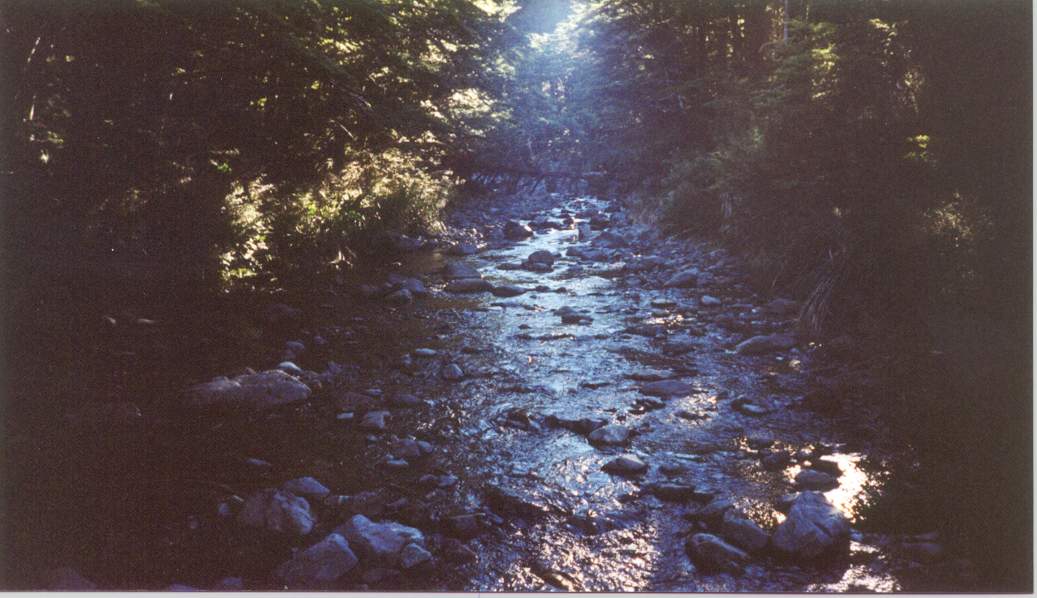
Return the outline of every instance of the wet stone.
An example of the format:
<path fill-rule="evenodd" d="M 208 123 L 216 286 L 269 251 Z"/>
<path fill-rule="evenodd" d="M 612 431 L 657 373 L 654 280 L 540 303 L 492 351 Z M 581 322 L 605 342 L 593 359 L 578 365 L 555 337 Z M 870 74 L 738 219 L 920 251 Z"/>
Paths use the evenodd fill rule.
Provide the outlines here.
<path fill-rule="evenodd" d="M 688 288 L 697 286 L 700 273 L 697 268 L 690 268 L 679 272 L 673 275 L 665 281 L 663 286 L 669 288 Z"/>
<path fill-rule="evenodd" d="M 588 436 L 588 440 L 593 444 L 608 445 L 617 445 L 625 443 L 629 436 L 630 432 L 626 427 L 616 424 L 612 424 L 603 426 L 592 431 Z"/>
<path fill-rule="evenodd" d="M 788 556 L 806 559 L 812 559 L 828 553 L 843 550 L 847 546 L 851 528 L 845 517 L 820 494 L 816 492 L 803 492 L 794 501 L 785 520 L 776 529 L 772 537 L 772 546 L 780 553 Z"/>
<path fill-rule="evenodd" d="M 829 474 L 811 469 L 804 469 L 795 476 L 795 482 L 798 487 L 807 490 L 829 490 L 839 486 L 837 479 Z"/>
<path fill-rule="evenodd" d="M 394 396 L 390 402 L 394 407 L 403 408 L 412 408 L 420 406 L 422 403 L 421 399 L 411 394 L 399 394 Z"/>
<path fill-rule="evenodd" d="M 687 396 L 694 393 L 695 389 L 692 385 L 675 380 L 659 380 L 661 381 L 652 382 L 645 384 L 640 387 L 640 392 L 647 395 L 668 398 L 678 396 Z"/>
<path fill-rule="evenodd" d="M 710 307 L 711 306 L 718 306 L 722 304 L 721 300 L 717 298 L 710 295 L 703 295 L 699 301 L 702 306 Z"/>
<path fill-rule="evenodd" d="M 588 434 L 597 429 L 607 425 L 608 421 L 602 418 L 571 418 L 563 416 L 549 415 L 544 418 L 545 425 L 562 428 L 581 434 Z"/>
<path fill-rule="evenodd" d="M 503 230 L 505 237 L 510 240 L 520 241 L 533 236 L 533 230 L 528 226 L 517 221 L 512 220 L 505 223 Z"/>
<path fill-rule="evenodd" d="M 435 350 L 430 348 L 419 348 L 412 351 L 412 355 L 417 358 L 430 358 L 434 357 L 439 353 Z"/>
<path fill-rule="evenodd" d="M 685 502 L 693 498 L 695 491 L 695 487 L 691 485 L 674 483 L 663 482 L 650 485 L 647 490 L 655 496 L 662 500 L 673 502 Z"/>
<path fill-rule="evenodd" d="M 407 289 L 399 289 L 387 295 L 384 300 L 387 304 L 396 306 L 409 304 L 409 303 L 413 302 L 414 295 Z"/>
<path fill-rule="evenodd" d="M 492 290 L 493 286 L 490 282 L 482 279 L 472 278 L 461 279 L 453 280 L 446 285 L 445 290 L 452 293 L 474 293 L 487 292 Z"/>
<path fill-rule="evenodd" d="M 722 571 L 735 573 L 741 571 L 743 567 L 749 560 L 749 554 L 711 534 L 699 533 L 690 537 L 686 543 L 686 550 L 697 566 L 707 571 Z"/>
<path fill-rule="evenodd" d="M 791 458 L 786 452 L 780 451 L 776 451 L 765 455 L 761 460 L 761 465 L 765 471 L 777 471 L 783 469 L 791 462 Z"/>
<path fill-rule="evenodd" d="M 512 297 L 519 296 L 528 292 L 524 288 L 513 285 L 501 285 L 495 286 L 491 289 L 492 294 L 498 297 Z"/>
<path fill-rule="evenodd" d="M 461 261 L 455 261 L 445 265 L 443 273 L 444 278 L 448 280 L 469 279 L 481 279 L 482 277 L 478 270 L 466 263 Z"/>
<path fill-rule="evenodd" d="M 769 535 L 753 521 L 733 510 L 729 510 L 725 513 L 721 527 L 721 535 L 732 544 L 749 552 L 757 552 L 765 548 L 769 540 Z"/>
<path fill-rule="evenodd" d="M 736 353 L 744 355 L 759 355 L 776 351 L 787 350 L 793 348 L 796 344 L 795 338 L 787 334 L 775 334 L 771 335 L 762 335 L 752 337 L 738 344 L 735 349 Z"/>
<path fill-rule="evenodd" d="M 303 497 L 320 499 L 330 494 L 330 490 L 313 477 L 301 477 L 286 482 L 282 485 L 282 489 L 287 492 Z"/>
<path fill-rule="evenodd" d="M 442 369 L 441 374 L 442 378 L 449 381 L 456 381 L 461 380 L 464 376 L 463 370 L 455 363 L 448 364 Z"/>
<path fill-rule="evenodd" d="M 386 428 L 386 419 L 390 414 L 390 412 L 381 410 L 366 412 L 360 423 L 360 428 L 364 430 L 373 431 L 384 431 Z"/>
<path fill-rule="evenodd" d="M 647 464 L 635 455 L 631 454 L 625 454 L 610 461 L 601 468 L 608 473 L 626 476 L 633 476 L 643 474 L 648 468 Z"/>

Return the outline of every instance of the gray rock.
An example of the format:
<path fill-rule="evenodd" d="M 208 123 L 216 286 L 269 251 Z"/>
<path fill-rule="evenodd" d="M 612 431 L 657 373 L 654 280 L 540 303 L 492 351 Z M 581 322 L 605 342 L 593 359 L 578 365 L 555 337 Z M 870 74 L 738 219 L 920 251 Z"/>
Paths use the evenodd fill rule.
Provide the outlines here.
<path fill-rule="evenodd" d="M 476 278 L 454 279 L 446 285 L 445 290 L 452 293 L 475 293 L 492 291 L 493 285 L 488 281 Z"/>
<path fill-rule="evenodd" d="M 466 263 L 461 261 L 456 261 L 446 264 L 443 271 L 443 275 L 447 280 L 468 279 L 481 279 L 482 276 L 477 269 Z"/>
<path fill-rule="evenodd" d="M 449 381 L 457 381 L 464 378 L 464 372 L 460 367 L 460 366 L 454 363 L 447 364 L 442 370 L 441 373 L 442 378 Z"/>
<path fill-rule="evenodd" d="M 703 306 L 717 306 L 722 304 L 721 300 L 717 298 L 710 295 L 703 295 L 700 299 L 700 304 Z"/>
<path fill-rule="evenodd" d="M 313 477 L 306 476 L 290 480 L 282 484 L 282 490 L 303 497 L 320 499 L 330 494 L 330 490 Z"/>
<path fill-rule="evenodd" d="M 516 221 L 507 221 L 503 229 L 505 237 L 511 240 L 523 240 L 532 236 L 533 236 L 533 230 L 528 226 Z"/>
<path fill-rule="evenodd" d="M 390 402 L 393 406 L 401 408 L 413 408 L 421 405 L 422 403 L 421 399 L 411 394 L 402 394 L 394 395 Z"/>
<path fill-rule="evenodd" d="M 678 396 L 687 396 L 694 393 L 695 389 L 692 385 L 675 380 L 660 380 L 640 386 L 640 392 L 646 395 L 667 398 Z"/>
<path fill-rule="evenodd" d="M 780 553 L 788 556 L 810 559 L 847 547 L 851 527 L 845 517 L 820 494 L 816 492 L 803 492 L 794 501 L 785 520 L 776 529 L 771 539 L 772 546 Z"/>
<path fill-rule="evenodd" d="M 736 573 L 741 571 L 743 567 L 749 560 L 749 554 L 711 534 L 700 533 L 692 536 L 686 543 L 686 550 L 697 565 L 706 571 L 722 571 Z"/>
<path fill-rule="evenodd" d="M 669 288 L 687 288 L 697 286 L 700 273 L 697 268 L 689 268 L 676 273 L 669 278 L 664 283 L 664 287 Z"/>
<path fill-rule="evenodd" d="M 278 364 L 277 369 L 296 377 L 302 376 L 306 373 L 304 370 L 292 361 L 284 361 Z"/>
<path fill-rule="evenodd" d="M 430 348 L 419 348 L 412 351 L 413 356 L 419 358 L 429 358 L 434 357 L 439 353 L 435 350 Z"/>
<path fill-rule="evenodd" d="M 625 454 L 606 463 L 602 468 L 605 472 L 620 475 L 638 475 L 643 473 L 649 468 L 642 460 L 635 455 L 631 454 Z"/>
<path fill-rule="evenodd" d="M 419 545 L 412 543 L 405 546 L 400 553 L 400 566 L 405 569 L 409 569 L 426 562 L 430 561 L 432 557 L 431 553 Z"/>
<path fill-rule="evenodd" d="M 296 340 L 290 340 L 285 343 L 284 359 L 287 361 L 291 361 L 306 352 L 306 348 L 303 342 Z"/>
<path fill-rule="evenodd" d="M 386 419 L 390 414 L 390 412 L 383 410 L 379 410 L 375 411 L 370 411 L 365 414 L 359 425 L 361 429 L 372 431 L 384 431 L 386 427 Z"/>
<path fill-rule="evenodd" d="M 721 528 L 721 535 L 732 544 L 749 552 L 756 552 L 765 548 L 769 540 L 769 535 L 753 521 L 732 510 L 728 510 L 725 514 Z"/>
<path fill-rule="evenodd" d="M 390 444 L 390 449 L 394 455 L 406 459 L 416 459 L 431 453 L 433 449 L 432 445 L 427 442 L 419 441 L 412 439 L 400 439 Z"/>
<path fill-rule="evenodd" d="M 310 510 L 309 503 L 303 498 L 282 490 L 272 489 L 264 489 L 249 496 L 236 519 L 239 524 L 249 527 L 265 529 L 274 532 L 295 535 L 306 535 L 311 531 L 315 523 L 315 519 Z"/>
<path fill-rule="evenodd" d="M 208 382 L 188 388 L 184 393 L 185 405 L 194 408 L 203 408 L 223 406 L 242 407 L 258 410 L 266 410 L 308 398 L 311 393 L 310 388 L 296 378 L 281 370 L 271 370 L 255 374 L 245 374 L 231 379 L 220 377 Z"/>
<path fill-rule="evenodd" d="M 499 297 L 513 297 L 521 295 L 527 292 L 526 289 L 513 285 L 501 285 L 495 286 L 491 289 L 492 294 Z"/>
<path fill-rule="evenodd" d="M 428 290 L 420 279 L 412 277 L 404 277 L 396 275 L 390 275 L 390 282 L 395 285 L 398 285 L 400 290 L 408 291 L 414 297 L 424 297 L 428 295 Z"/>
<path fill-rule="evenodd" d="M 466 256 L 473 255 L 478 252 L 478 247 L 475 243 L 465 242 L 459 242 L 451 245 L 446 249 L 446 253 L 450 255 Z"/>
<path fill-rule="evenodd" d="M 692 498 L 695 494 L 695 487 L 687 484 L 683 484 L 666 482 L 651 484 L 648 489 L 652 494 L 662 500 L 674 502 L 684 502 Z M 673 471 L 672 467 L 663 468 L 661 465 L 660 470 L 666 473 L 667 470 Z M 682 467 L 677 473 L 684 470 Z"/>
<path fill-rule="evenodd" d="M 758 355 L 776 351 L 787 350 L 793 348 L 796 344 L 795 338 L 791 335 L 785 334 L 773 334 L 771 335 L 761 335 L 752 337 L 738 344 L 735 349 L 738 354 L 747 355 Z"/>
<path fill-rule="evenodd" d="M 795 483 L 799 488 L 807 490 L 829 490 L 839 486 L 839 484 L 836 478 L 826 473 L 811 469 L 804 469 L 795 476 Z"/>
<path fill-rule="evenodd" d="M 721 498 L 717 498 L 690 514 L 694 519 L 711 523 L 721 521 L 726 512 L 734 506 L 732 500 Z"/>
<path fill-rule="evenodd" d="M 526 263 L 531 264 L 543 264 L 547 266 L 552 266 L 556 260 L 555 255 L 549 251 L 543 250 L 538 250 L 529 255 L 526 259 Z"/>
<path fill-rule="evenodd" d="M 588 439 L 591 443 L 605 445 L 616 445 L 623 444 L 629 438 L 629 431 L 626 427 L 616 424 L 610 424 L 598 428 L 594 430 L 588 435 Z"/>
<path fill-rule="evenodd" d="M 358 559 L 343 536 L 333 532 L 321 541 L 296 554 L 292 559 L 283 563 L 275 570 L 274 575 L 290 588 L 307 589 L 322 589 L 340 579 L 357 565 Z"/>
<path fill-rule="evenodd" d="M 378 523 L 373 522 L 363 515 L 357 515 L 352 517 L 348 522 L 336 528 L 335 532 L 343 535 L 362 558 L 370 559 L 376 563 L 388 565 L 395 565 L 399 559 L 400 553 L 406 545 L 412 543 L 420 545 L 424 544 L 424 536 L 420 530 L 393 521 Z"/>
<path fill-rule="evenodd" d="M 589 240 L 592 234 L 592 229 L 589 223 L 585 222 L 582 222 L 577 225 L 577 236 L 578 240 L 583 241 Z"/>
<path fill-rule="evenodd" d="M 607 425 L 608 420 L 601 418 L 574 418 L 563 416 L 553 415 L 549 415 L 544 418 L 544 422 L 550 426 L 564 428 L 580 434 L 588 434 L 601 427 Z"/>

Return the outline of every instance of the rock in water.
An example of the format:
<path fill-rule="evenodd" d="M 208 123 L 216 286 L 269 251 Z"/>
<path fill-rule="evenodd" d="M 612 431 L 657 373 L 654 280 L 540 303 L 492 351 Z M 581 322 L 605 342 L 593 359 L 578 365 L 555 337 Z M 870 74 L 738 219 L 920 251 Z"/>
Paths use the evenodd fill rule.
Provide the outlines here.
<path fill-rule="evenodd" d="M 337 533 L 332 533 L 320 542 L 298 553 L 290 560 L 282 564 L 275 570 L 274 575 L 290 588 L 309 589 L 321 589 L 338 580 L 357 565 L 358 560 L 344 537 Z"/>
<path fill-rule="evenodd" d="M 476 278 L 455 279 L 446 285 L 445 290 L 452 293 L 474 293 L 492 291 L 493 285 L 488 281 Z"/>
<path fill-rule="evenodd" d="M 444 268 L 443 275 L 447 280 L 467 279 L 471 278 L 478 279 L 483 278 L 478 270 L 464 262 L 457 261 L 448 263 Z"/>
<path fill-rule="evenodd" d="M 461 380 L 464 376 L 464 371 L 456 364 L 452 363 L 445 366 L 441 372 L 443 379 L 450 381 L 456 381 Z"/>
<path fill-rule="evenodd" d="M 721 530 L 721 534 L 731 543 L 749 552 L 756 552 L 762 550 L 767 544 L 769 540 L 769 535 L 754 522 L 733 510 L 729 510 L 725 513 Z"/>
<path fill-rule="evenodd" d="M 503 230 L 505 237 L 511 240 L 523 240 L 534 235 L 530 227 L 517 221 L 508 221 L 505 225 Z"/>
<path fill-rule="evenodd" d="M 633 454 L 625 454 L 605 464 L 602 469 L 608 473 L 619 475 L 627 475 L 632 476 L 644 473 L 649 468 L 643 461 Z"/>
<path fill-rule="evenodd" d="M 624 443 L 629 436 L 629 431 L 626 427 L 616 424 L 610 424 L 598 428 L 594 430 L 588 435 L 588 439 L 591 443 L 605 445 L 616 445 Z"/>
<path fill-rule="evenodd" d="M 526 263 L 531 264 L 543 264 L 547 266 L 553 266 L 556 257 L 551 252 L 544 250 L 538 250 L 529 255 L 526 260 Z"/>
<path fill-rule="evenodd" d="M 528 291 L 525 289 L 512 285 L 501 285 L 495 286 L 491 289 L 492 294 L 499 297 L 513 297 L 521 295 Z"/>
<path fill-rule="evenodd" d="M 826 473 L 810 469 L 804 469 L 795 476 L 795 481 L 797 486 L 802 489 L 811 490 L 829 490 L 838 487 L 839 484 L 836 478 Z"/>
<path fill-rule="evenodd" d="M 641 385 L 640 392 L 647 395 L 668 398 L 676 396 L 686 396 L 692 394 L 695 390 L 694 386 L 675 380 L 663 380 Z"/>
<path fill-rule="evenodd" d="M 311 392 L 310 388 L 296 378 L 281 370 L 271 370 L 260 373 L 242 375 L 231 379 L 220 377 L 208 382 L 188 388 L 185 392 L 185 401 L 188 406 L 194 408 L 204 408 L 222 406 L 240 406 L 258 410 L 265 410 L 308 398 Z"/>
<path fill-rule="evenodd" d="M 738 344 L 735 349 L 738 354 L 749 355 L 757 355 L 777 351 L 790 349 L 795 346 L 796 342 L 793 336 L 786 334 L 775 334 L 771 335 L 762 335 L 752 337 Z"/>
<path fill-rule="evenodd" d="M 330 494 L 330 490 L 314 478 L 306 476 L 287 481 L 282 486 L 282 490 L 300 496 L 311 498 L 322 498 Z"/>
<path fill-rule="evenodd" d="M 706 570 L 717 570 L 735 573 L 740 572 L 749 559 L 748 554 L 740 549 L 725 542 L 718 537 L 711 534 L 701 533 L 692 536 L 686 543 L 686 550 L 698 566 Z"/>
<path fill-rule="evenodd" d="M 251 495 L 246 501 L 237 517 L 238 523 L 248 527 L 262 528 L 274 532 L 295 535 L 306 535 L 311 531 L 315 523 L 314 517 L 311 513 L 309 503 L 303 498 L 282 490 L 272 489 L 265 489 Z"/>
<path fill-rule="evenodd" d="M 794 501 L 785 521 L 778 526 L 771 539 L 771 544 L 779 553 L 789 556 L 810 559 L 839 550 L 847 546 L 850 533 L 850 525 L 846 518 L 820 494 L 816 492 L 803 492 Z"/>
<path fill-rule="evenodd" d="M 390 414 L 390 412 L 381 410 L 367 412 L 360 423 L 360 428 L 369 431 L 384 431 L 386 427 L 386 419 Z"/>
<path fill-rule="evenodd" d="M 689 268 L 675 274 L 665 281 L 664 287 L 671 288 L 686 288 L 696 286 L 698 282 L 699 272 L 698 268 Z"/>
<path fill-rule="evenodd" d="M 404 547 L 408 544 L 424 544 L 424 536 L 420 530 L 394 522 L 375 523 L 364 516 L 359 514 L 354 516 L 346 523 L 336 528 L 335 532 L 343 535 L 362 557 L 389 566 L 396 564 Z"/>

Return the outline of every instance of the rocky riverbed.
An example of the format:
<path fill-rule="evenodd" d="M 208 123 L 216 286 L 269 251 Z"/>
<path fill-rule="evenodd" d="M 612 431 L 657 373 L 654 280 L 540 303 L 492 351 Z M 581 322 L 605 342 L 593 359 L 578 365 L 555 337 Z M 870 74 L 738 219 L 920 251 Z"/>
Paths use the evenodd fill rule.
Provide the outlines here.
<path fill-rule="evenodd" d="M 848 351 L 846 338 L 822 345 L 795 335 L 796 301 L 753 293 L 736 258 L 706 243 L 666 238 L 635 222 L 619 202 L 553 194 L 525 198 L 501 197 L 454 208 L 446 233 L 433 240 L 397 237 L 395 263 L 340 286 L 304 307 L 275 303 L 263 309 L 263 325 L 279 333 L 263 362 L 155 389 L 156 398 L 117 397 L 70 410 L 62 428 L 33 442 L 40 468 L 33 524 L 22 521 L 12 537 L 24 543 L 22 587 L 61 589 L 277 589 L 533 591 L 894 591 L 968 587 L 971 565 L 948 554 L 940 537 L 927 529 L 870 529 L 864 514 L 912 457 L 887 438 L 867 408 L 844 410 L 840 402 L 869 387 L 829 381 Z"/>

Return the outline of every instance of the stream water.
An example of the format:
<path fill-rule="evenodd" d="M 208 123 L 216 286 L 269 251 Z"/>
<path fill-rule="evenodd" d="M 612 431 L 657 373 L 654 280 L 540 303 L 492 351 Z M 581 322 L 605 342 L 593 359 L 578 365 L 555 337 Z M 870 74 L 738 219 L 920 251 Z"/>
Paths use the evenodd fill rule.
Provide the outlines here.
<path fill-rule="evenodd" d="M 864 409 L 849 425 L 804 408 L 819 370 L 834 367 L 811 342 L 752 356 L 733 349 L 749 336 L 792 331 L 792 316 L 750 291 L 735 259 L 704 243 L 658 238 L 623 218 L 603 200 L 554 196 L 521 203 L 494 202 L 454 213 L 455 224 L 474 227 L 490 241 L 474 256 L 450 256 L 437 249 L 410 253 L 394 266 L 398 274 L 423 278 L 432 296 L 398 307 L 344 293 L 317 302 L 299 365 L 320 372 L 330 360 L 345 366 L 345 374 L 301 404 L 271 412 L 212 418 L 176 409 L 178 391 L 197 380 L 181 379 L 142 403 L 144 424 L 127 429 L 61 429 L 32 440 L 23 452 L 34 474 L 14 479 L 40 499 L 14 504 L 8 534 L 31 573 L 7 574 L 16 586 L 35 587 L 31 576 L 46 567 L 72 566 L 103 588 L 161 588 L 174 582 L 209 589 L 222 578 L 237 577 L 247 589 L 277 588 L 270 572 L 297 547 L 312 544 L 355 511 L 417 527 L 428 536 L 434 563 L 416 572 L 358 568 L 339 585 L 343 589 L 662 591 L 884 591 L 933 589 L 934 578 L 958 588 L 951 579 L 963 565 L 910 550 L 920 542 L 935 545 L 923 522 L 905 522 L 903 529 L 869 529 L 866 510 L 883 499 L 885 485 L 913 462 L 908 451 L 894 447 Z M 819 563 L 787 561 L 762 552 L 739 574 L 702 571 L 686 553 L 685 540 L 700 527 L 689 514 L 711 498 L 725 498 L 767 531 L 783 521 L 782 497 L 796 490 L 794 476 L 811 464 L 837 474 L 838 486 L 823 493 L 855 526 L 848 551 Z M 222 502 L 300 476 L 314 476 L 336 494 L 365 497 L 366 507 L 347 510 L 315 505 L 317 526 L 307 539 L 286 539 L 241 529 L 217 510 Z M 526 291 L 515 297 L 445 293 L 442 267 L 454 260 L 466 262 L 496 286 L 513 285 Z M 631 432 L 623 445 L 598 447 L 574 429 L 581 417 L 619 424 Z M 513 242 L 491 234 L 509 217 L 530 218 L 547 219 L 532 238 Z M 432 443 L 433 452 L 401 466 L 388 463 L 398 439 L 409 437 Z M 604 472 L 602 466 L 620 454 L 634 454 L 649 465 L 644 475 L 629 478 Z M 684 382 L 689 390 L 662 400 L 641 392 L 650 379 Z M 385 407 L 390 413 L 385 432 L 362 431 L 357 424 L 364 411 Z M 661 500 L 650 491 L 659 482 L 695 487 L 693 499 Z M 549 272 L 532 272 L 515 266 L 540 249 L 558 256 Z M 698 285 L 667 289 L 660 283 L 687 266 L 701 271 Z M 402 394 L 416 395 L 421 405 L 397 409 L 392 400 Z M 591 239 L 580 239 L 577 224 L 598 217 Z M 441 373 L 448 364 L 460 365 L 464 378 L 445 381 Z M 267 363 L 250 364 L 261 370 L 277 365 L 274 352 Z"/>

